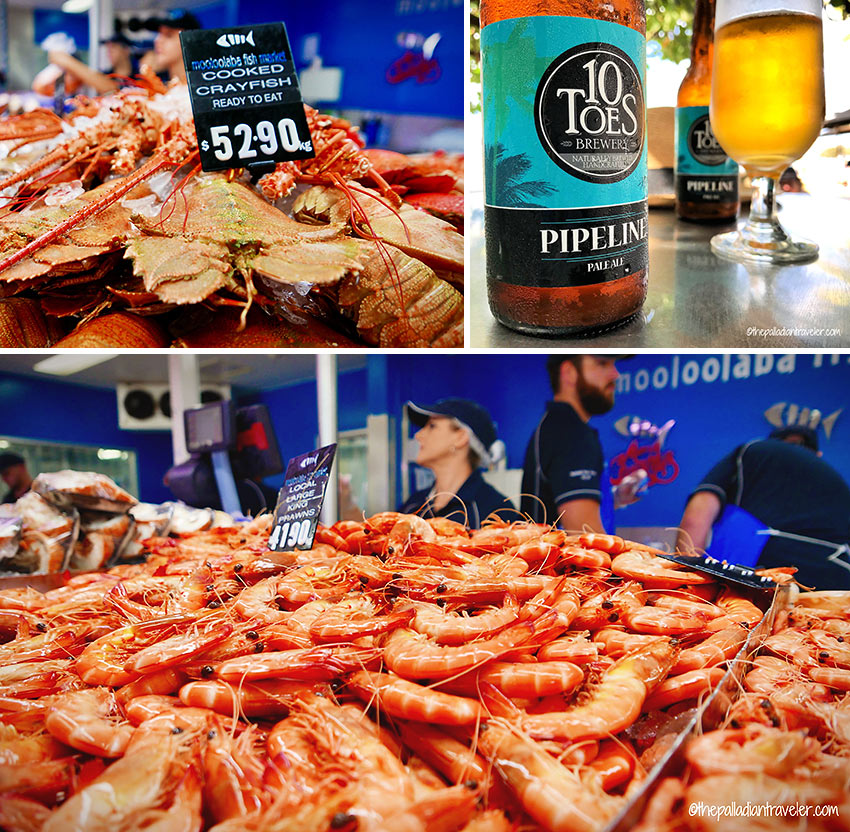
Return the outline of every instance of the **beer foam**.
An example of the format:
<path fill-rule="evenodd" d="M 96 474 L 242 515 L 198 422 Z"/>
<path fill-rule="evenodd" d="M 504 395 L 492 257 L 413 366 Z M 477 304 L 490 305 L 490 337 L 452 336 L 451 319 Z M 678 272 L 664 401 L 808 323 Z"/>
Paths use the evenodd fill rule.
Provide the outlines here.
<path fill-rule="evenodd" d="M 821 0 L 717 0 L 715 16 L 715 31 L 725 24 L 738 19 L 753 16 L 760 16 L 768 14 L 804 14 L 821 17 Z"/>

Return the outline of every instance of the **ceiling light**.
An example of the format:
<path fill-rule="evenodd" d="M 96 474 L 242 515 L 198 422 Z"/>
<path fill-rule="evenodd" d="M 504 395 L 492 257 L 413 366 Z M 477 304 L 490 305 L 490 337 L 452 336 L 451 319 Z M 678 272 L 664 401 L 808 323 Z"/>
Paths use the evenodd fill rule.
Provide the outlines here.
<path fill-rule="evenodd" d="M 100 460 L 110 460 L 126 458 L 126 453 L 116 449 L 98 449 L 97 455 Z"/>
<path fill-rule="evenodd" d="M 61 7 L 61 11 L 68 13 L 80 13 L 88 11 L 93 6 L 93 0 L 65 0 Z"/>
<path fill-rule="evenodd" d="M 115 358 L 117 354 L 65 353 L 53 355 L 36 363 L 33 367 L 35 371 L 43 373 L 62 376 L 71 375 Z"/>

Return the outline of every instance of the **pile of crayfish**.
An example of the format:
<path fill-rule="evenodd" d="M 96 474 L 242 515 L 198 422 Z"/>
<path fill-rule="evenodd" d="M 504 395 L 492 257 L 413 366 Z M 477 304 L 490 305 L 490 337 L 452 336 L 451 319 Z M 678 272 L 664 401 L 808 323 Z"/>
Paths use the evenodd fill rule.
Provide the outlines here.
<path fill-rule="evenodd" d="M 10 832 L 96 830 L 362 830 L 601 830 L 623 810 L 699 704 L 717 685 L 764 611 L 734 590 L 662 558 L 648 547 L 604 534 L 573 535 L 532 523 L 498 523 L 473 531 L 456 522 L 385 512 L 362 522 L 343 521 L 319 530 L 310 551 L 269 552 L 270 516 L 235 527 L 146 540 L 147 561 L 69 577 L 65 586 L 42 593 L 31 588 L 0 591 L 0 827 Z"/>
<path fill-rule="evenodd" d="M 643 814 L 639 832 L 658 830 L 719 832 L 733 828 L 775 828 L 822 830 L 848 829 L 850 821 L 850 592 L 802 592 L 795 606 L 781 611 L 755 657 L 747 661 L 742 692 L 728 709 L 719 727 L 691 740 L 686 747 L 686 770 L 682 776 L 664 778 L 658 783 Z M 735 807 L 749 805 L 773 806 L 773 817 L 735 819 Z M 696 807 L 714 807 L 711 812 Z"/>
<path fill-rule="evenodd" d="M 221 174 L 203 174 L 185 85 L 166 89 L 154 76 L 113 95 L 84 102 L 64 121 L 40 111 L 0 120 L 0 347 L 273 347 L 308 346 L 456 347 L 463 345 L 462 156 L 440 153 L 416 157 L 364 148 L 356 126 L 304 106 L 316 157 L 296 162 L 282 162 L 261 176 L 237 169 Z"/>

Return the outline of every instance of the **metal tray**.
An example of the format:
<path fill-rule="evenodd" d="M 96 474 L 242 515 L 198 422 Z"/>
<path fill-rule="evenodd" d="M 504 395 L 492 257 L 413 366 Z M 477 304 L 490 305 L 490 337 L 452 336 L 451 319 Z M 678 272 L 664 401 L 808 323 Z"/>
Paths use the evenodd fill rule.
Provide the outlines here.
<path fill-rule="evenodd" d="M 762 619 L 750 632 L 744 644 L 729 664 L 729 668 L 711 695 L 704 700 L 690 721 L 678 735 L 669 750 L 649 773 L 641 788 L 624 808 L 601 832 L 626 832 L 638 824 L 647 803 L 659 781 L 682 770 L 685 763 L 685 748 L 698 726 L 703 732 L 713 730 L 722 722 L 729 708 L 743 688 L 742 679 L 748 669 L 748 662 L 759 646 L 764 636 L 770 633 L 777 613 L 791 605 L 792 588 L 788 585 L 779 585 L 774 592 Z"/>

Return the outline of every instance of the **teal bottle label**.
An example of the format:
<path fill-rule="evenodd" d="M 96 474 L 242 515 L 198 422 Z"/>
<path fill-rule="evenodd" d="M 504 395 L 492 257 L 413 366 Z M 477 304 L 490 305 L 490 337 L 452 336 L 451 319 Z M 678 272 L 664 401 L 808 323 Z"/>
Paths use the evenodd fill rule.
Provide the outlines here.
<path fill-rule="evenodd" d="M 717 141 L 711 128 L 708 106 L 676 107 L 675 132 L 676 162 L 675 167 L 676 196 L 680 201 L 695 202 L 737 202 L 738 164 L 728 157 Z"/>
<path fill-rule="evenodd" d="M 485 220 L 487 235 L 488 275 L 514 284 L 558 287 L 598 283 L 623 277 L 646 267 L 648 234 L 645 116 L 645 38 L 633 29 L 606 21 L 564 16 L 531 16 L 501 21 L 487 25 L 481 31 L 485 160 Z"/>

